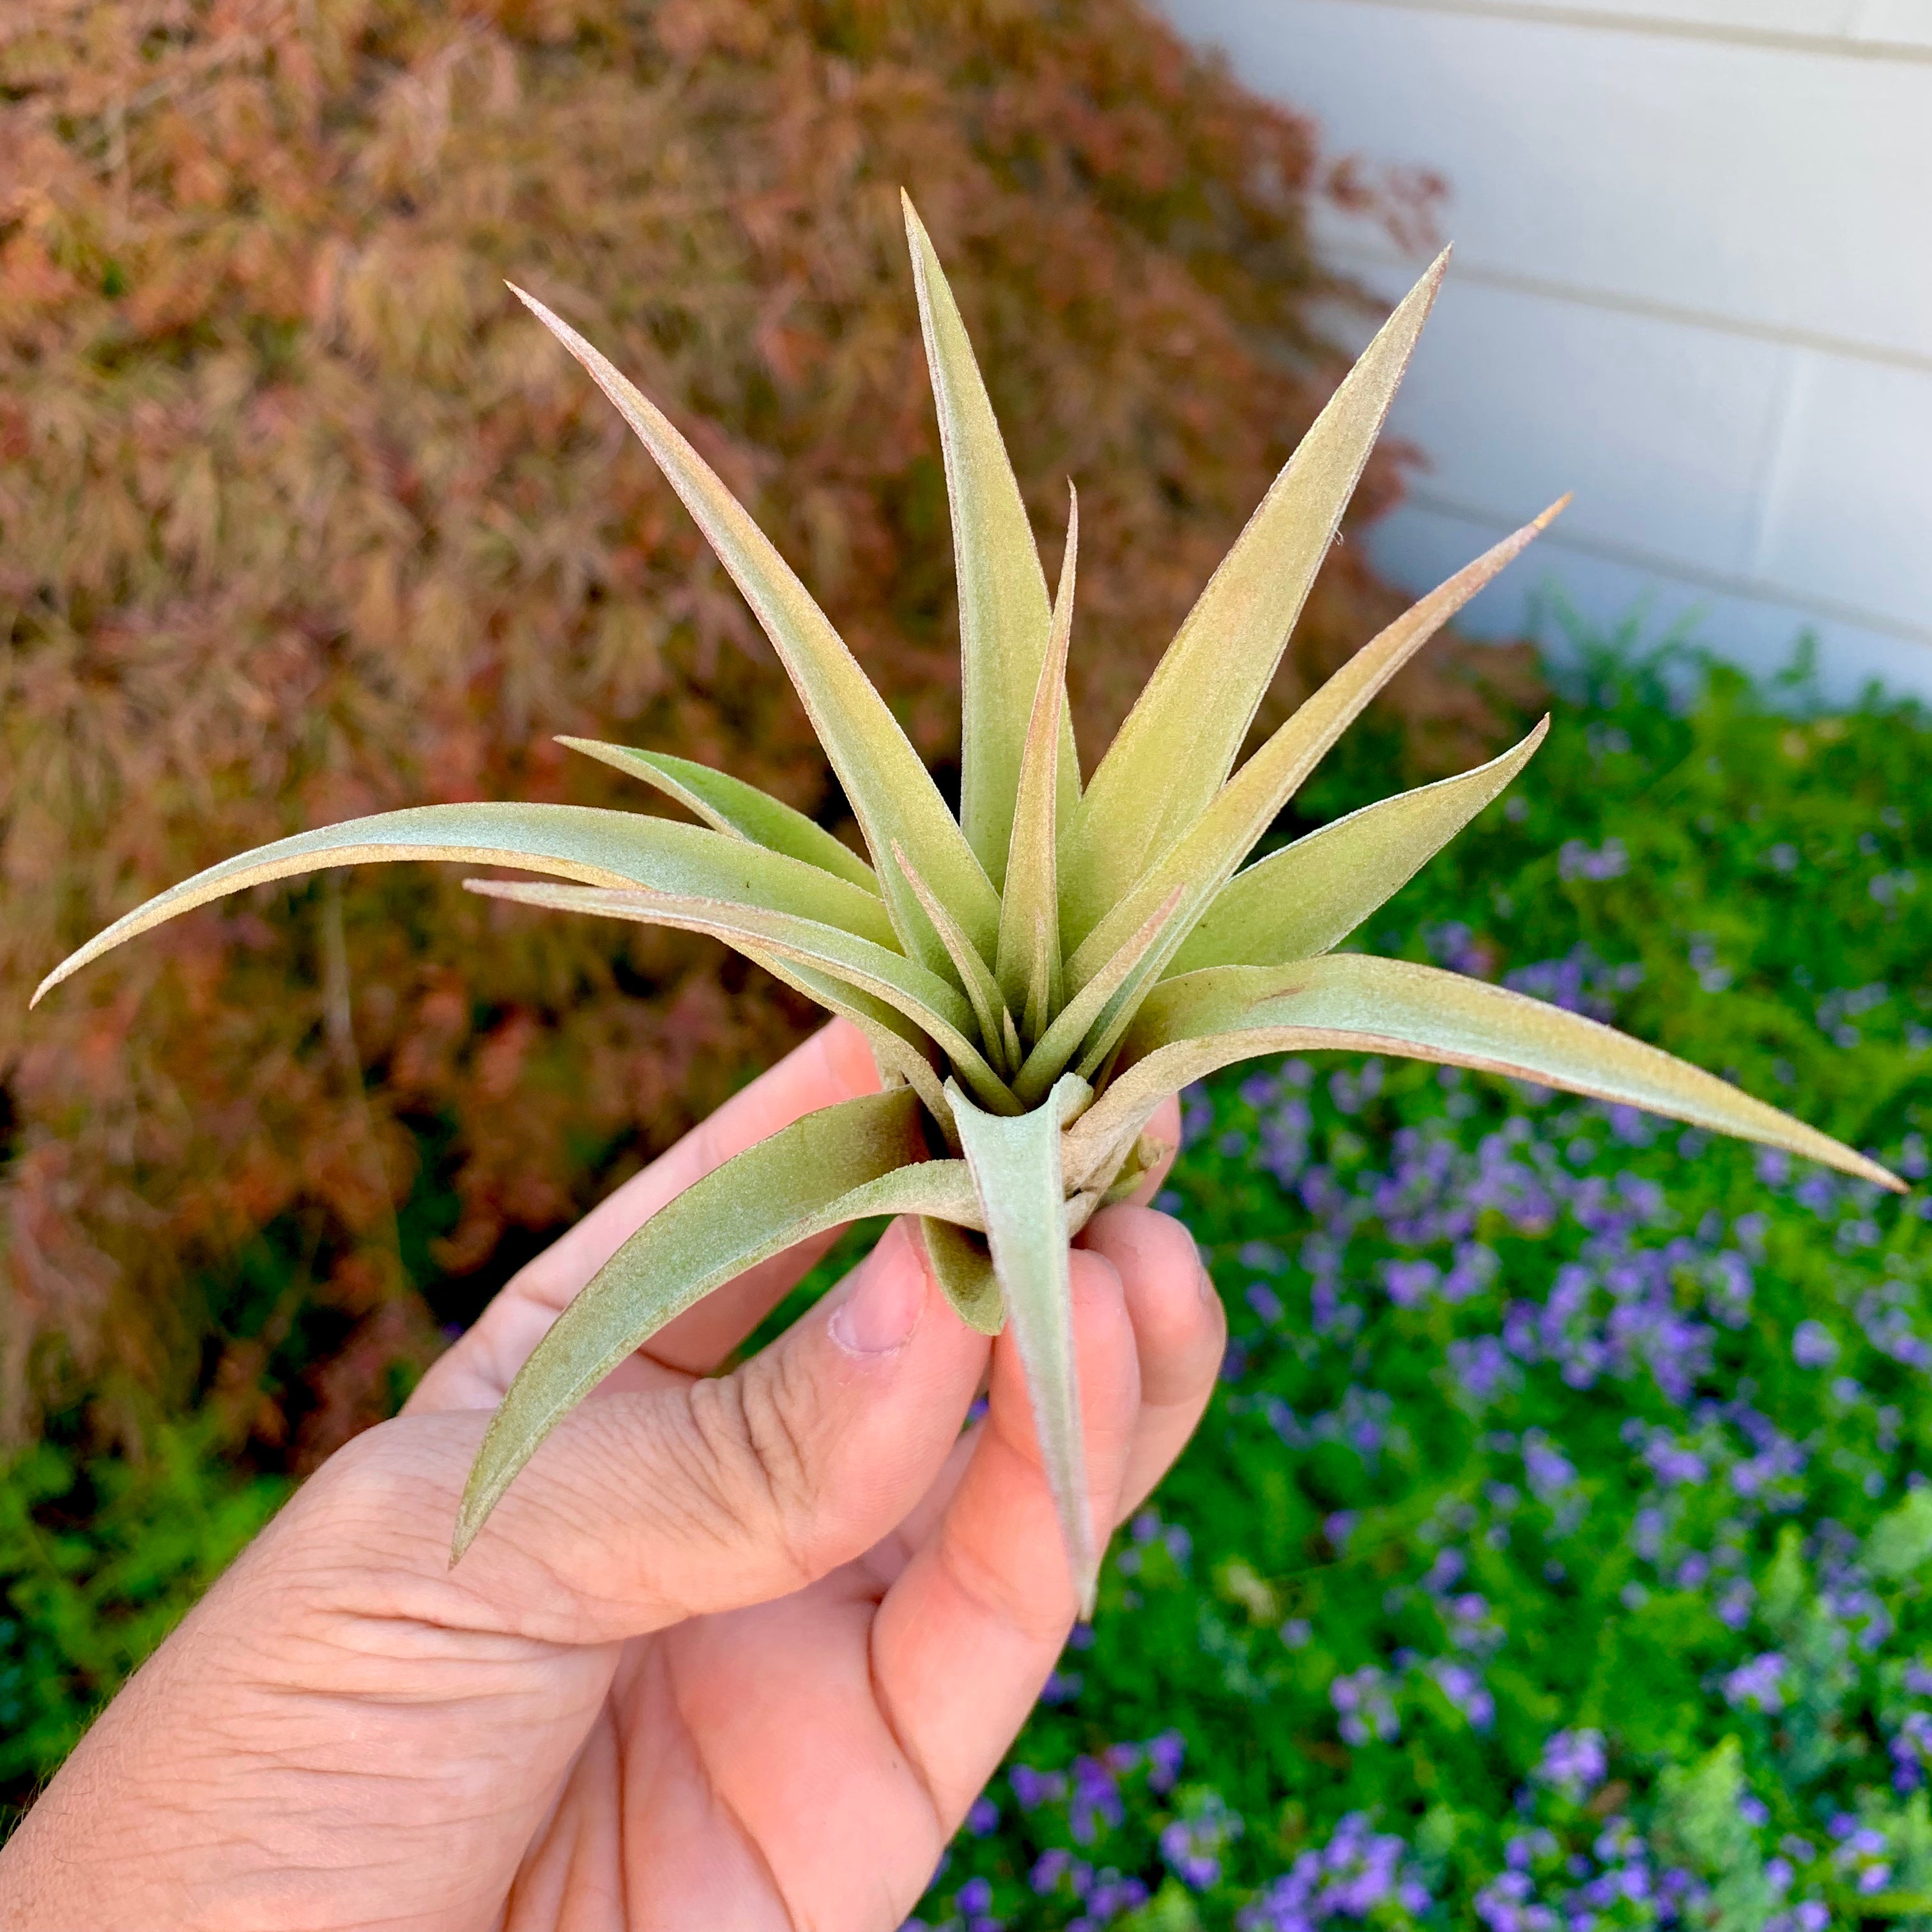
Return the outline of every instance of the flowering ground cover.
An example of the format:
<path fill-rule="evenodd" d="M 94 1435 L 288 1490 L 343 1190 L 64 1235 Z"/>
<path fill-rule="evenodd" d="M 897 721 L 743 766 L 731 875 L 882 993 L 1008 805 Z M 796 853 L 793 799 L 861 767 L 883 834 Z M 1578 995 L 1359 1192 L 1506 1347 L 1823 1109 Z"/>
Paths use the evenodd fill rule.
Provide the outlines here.
<path fill-rule="evenodd" d="M 1169 1201 L 1195 1227 L 1230 1310 L 1234 1335 L 1220 1393 L 1194 1449 L 1115 1548 L 1094 1626 L 1078 1631 L 1039 1712 L 940 1870 L 920 1919 L 950 1928 L 1480 1926 L 1496 1932 L 1677 1924 L 1806 1932 L 1862 1923 L 1932 1924 L 1932 1613 L 1928 1207 L 1626 1111 L 1427 1066 L 1313 1055 L 1197 1089 Z M 1359 938 L 1516 985 L 1686 1052 L 1922 1178 L 1932 1072 L 1924 721 L 1910 711 L 1780 718 L 1723 674 L 1687 710 L 1658 666 L 1602 662 L 1516 790 Z M 1315 818 L 1354 802 L 1346 770 L 1309 803 Z"/>
<path fill-rule="evenodd" d="M 1234 1329 L 1223 1385 L 1195 1448 L 1114 1550 L 1094 1625 L 1078 1632 L 1036 1715 L 949 1855 L 918 1916 L 952 1932 L 1451 1926 L 1518 1932 L 1677 1924 L 1733 1929 L 1932 1923 L 1932 1320 L 1923 1207 L 1640 1116 L 1425 1066 L 1320 1056 L 1238 1075 L 1189 1096 L 1189 1143 L 1170 1190 L 1210 1258 Z M 1931 1166 L 1932 725 L 1909 707 L 1808 716 L 1802 688 L 1764 697 L 1722 674 L 1687 696 L 1684 668 L 1599 660 L 1522 781 L 1359 937 L 1594 1012 L 1738 1079 L 1918 1178 Z M 0 1486 L 0 1779 L 22 1795 L 278 1492 L 204 1458 L 185 1432 L 142 1470 L 100 1466 L 46 1445 Z M 1313 823 L 1388 789 L 1377 746 L 1367 742 L 1319 777 L 1302 802 Z"/>

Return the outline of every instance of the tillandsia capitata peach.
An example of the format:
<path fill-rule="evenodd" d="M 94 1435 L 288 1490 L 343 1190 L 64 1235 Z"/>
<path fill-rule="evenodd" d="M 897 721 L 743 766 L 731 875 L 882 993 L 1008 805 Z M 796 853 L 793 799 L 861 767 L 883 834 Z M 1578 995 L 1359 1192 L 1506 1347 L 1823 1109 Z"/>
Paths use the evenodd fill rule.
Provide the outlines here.
<path fill-rule="evenodd" d="M 304 832 L 218 864 L 124 916 L 60 965 L 39 992 L 155 923 L 242 887 L 350 861 L 451 859 L 541 873 L 568 884 L 467 883 L 495 897 L 712 934 L 866 1032 L 885 1090 L 818 1111 L 739 1155 L 663 1208 L 616 1253 L 538 1343 L 496 1414 L 471 1472 L 453 1539 L 458 1558 L 550 1428 L 656 1330 L 748 1268 L 814 1234 L 869 1215 L 918 1216 L 936 1276 L 962 1318 L 988 1335 L 1012 1322 L 1073 1574 L 1090 1607 L 1101 1550 L 1087 1506 L 1071 1326 L 1068 1243 L 1101 1203 L 1125 1196 L 1163 1152 L 1145 1131 L 1167 1096 L 1231 1062 L 1288 1049 L 1360 1048 L 1485 1070 L 1630 1105 L 1791 1151 L 1894 1189 L 1903 1185 L 1871 1161 L 1705 1072 L 1585 1018 L 1456 974 L 1334 949 L 1515 777 L 1543 740 L 1548 719 L 1493 762 L 1364 808 L 1241 869 L 1270 824 L 1370 698 L 1562 507 L 1549 509 L 1420 601 L 1327 682 L 1236 771 L 1238 755 L 1375 440 L 1442 279 L 1445 256 L 1396 309 L 1304 438 L 1190 613 L 1106 754 L 1083 786 L 1065 701 L 1078 540 L 1075 499 L 1052 597 L 962 316 L 910 201 L 904 212 L 953 520 L 962 661 L 963 753 L 958 818 L 832 625 L 773 546 L 669 420 L 592 346 L 532 296 L 516 292 L 621 410 L 708 538 L 778 651 L 844 790 L 872 862 L 794 810 L 727 775 L 668 754 L 569 738 L 562 742 L 665 793 L 703 823 L 563 805 L 458 804 L 403 809 Z"/>

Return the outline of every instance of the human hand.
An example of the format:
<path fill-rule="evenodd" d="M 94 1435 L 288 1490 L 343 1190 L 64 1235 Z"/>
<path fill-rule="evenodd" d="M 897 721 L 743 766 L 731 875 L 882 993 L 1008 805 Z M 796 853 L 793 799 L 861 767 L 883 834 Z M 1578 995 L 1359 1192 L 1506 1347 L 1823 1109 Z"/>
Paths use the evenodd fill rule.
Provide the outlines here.
<path fill-rule="evenodd" d="M 424 1379 L 402 1416 L 356 1438 L 320 1471 L 109 1706 L 0 1854 L 0 1928 L 434 1932 L 897 1927 L 1031 1706 L 1073 1623 L 1075 1597 L 1011 1341 L 986 1342 L 953 1316 L 904 1223 L 782 1339 L 728 1376 L 713 1371 L 824 1250 L 815 1243 L 754 1270 L 670 1324 L 556 1430 L 458 1568 L 447 1555 L 458 1496 L 491 1408 L 558 1310 L 637 1225 L 682 1186 L 804 1112 L 877 1086 L 862 1036 L 842 1022 L 824 1029 L 610 1198 L 512 1282 Z M 1094 1519 L 1118 1522 L 1159 1480 L 1200 1418 L 1222 1352 L 1224 1319 L 1184 1229 L 1143 1205 L 1097 1214 L 1072 1259 L 1076 1328 Z M 988 1413 L 960 1432 L 982 1382 Z"/>

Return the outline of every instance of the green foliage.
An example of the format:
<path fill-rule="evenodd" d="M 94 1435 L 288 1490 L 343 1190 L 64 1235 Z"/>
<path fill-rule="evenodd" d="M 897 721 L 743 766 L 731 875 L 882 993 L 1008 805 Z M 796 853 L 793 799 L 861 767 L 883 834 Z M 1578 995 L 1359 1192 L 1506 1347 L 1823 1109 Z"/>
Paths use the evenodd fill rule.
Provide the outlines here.
<path fill-rule="evenodd" d="M 1844 1923 L 1932 1924 L 1925 1780 L 1932 1763 L 1931 1252 L 1922 1205 L 1635 1113 L 1444 1070 L 1312 1054 L 1190 1094 L 1190 1142 L 1171 1185 L 1231 1308 L 1232 1348 L 1202 1432 L 1150 1509 L 1115 1542 L 1094 1627 L 1078 1631 L 1043 1702 L 920 1910 L 929 1926 L 1135 1926 L 1179 1906 L 1212 1927 L 1480 1925 L 1496 1932 L 1672 1924 L 1811 1932 Z M 1876 703 L 1839 716 L 1689 658 L 1594 658 L 1525 776 L 1352 942 L 1513 982 L 1717 1066 L 1924 1179 L 1932 1118 L 1932 733 L 1917 710 Z M 1372 747 L 1342 750 L 1300 802 L 1318 824 L 1385 788 Z"/>
<path fill-rule="evenodd" d="M 85 1459 L 52 1442 L 44 1442 L 0 1472 L 0 1823 L 58 1766 L 99 1708 L 280 1504 L 287 1482 L 232 1469 L 222 1461 L 208 1428 L 176 1426 L 159 1431 L 142 1462 L 102 1456 Z"/>
<path fill-rule="evenodd" d="M 1445 1925 L 1528 1932 L 1587 1916 L 1598 1928 L 1726 1925 L 1932 1925 L 1932 1582 L 1924 1570 L 1932 1460 L 1932 1251 L 1920 1204 L 1598 1106 L 1429 1067 L 1328 1055 L 1217 1080 L 1189 1097 L 1190 1141 L 1172 1185 L 1230 1306 L 1234 1349 L 1208 1423 L 1150 1509 L 1114 1540 L 1095 1624 L 1078 1633 L 1036 1713 L 920 1910 L 928 1924 L 1024 1928 Z M 1765 695 L 1720 670 L 1684 698 L 1694 664 L 1599 662 L 1509 800 L 1498 800 L 1357 940 L 1508 978 L 1715 1066 L 1924 1178 L 1932 1120 L 1932 731 L 1906 706 L 1814 715 L 1799 688 Z M 115 1664 L 55 1594 L 20 1588 L 18 1511 L 7 1517 L 11 1606 L 0 1682 L 71 1686 L 33 1775 L 219 1561 L 178 1563 Z M 108 1574 L 151 1516 L 177 1544 L 194 1497 L 251 1495 L 212 1463 L 172 1490 L 162 1465 L 90 1478 L 123 1499 L 94 1521 L 77 1486 L 62 1532 L 88 1546 L 75 1575 Z M 1376 746 L 1343 746 L 1302 798 L 1308 830 L 1387 788 Z M 769 1340 L 867 1246 L 877 1226 L 854 1232 L 755 1340 Z"/>

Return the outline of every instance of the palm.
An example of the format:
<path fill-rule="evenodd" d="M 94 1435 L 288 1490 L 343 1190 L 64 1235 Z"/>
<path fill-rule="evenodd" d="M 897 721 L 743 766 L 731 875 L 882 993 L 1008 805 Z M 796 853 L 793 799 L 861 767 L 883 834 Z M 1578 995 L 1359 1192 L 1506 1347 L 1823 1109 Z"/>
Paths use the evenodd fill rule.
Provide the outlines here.
<path fill-rule="evenodd" d="M 632 1881 L 610 1928 L 729 1924 L 754 1932 L 800 1926 L 892 1925 L 925 1885 L 957 1820 L 957 1800 L 941 1812 L 897 1744 L 870 1684 L 869 1650 L 887 1563 L 854 1563 L 790 1599 L 698 1620 L 625 1647 L 603 1720 L 612 1748 L 573 1770 L 574 1793 L 608 1828 Z"/>

